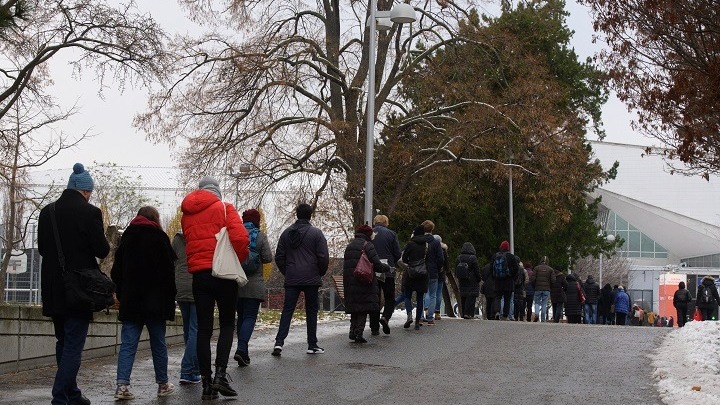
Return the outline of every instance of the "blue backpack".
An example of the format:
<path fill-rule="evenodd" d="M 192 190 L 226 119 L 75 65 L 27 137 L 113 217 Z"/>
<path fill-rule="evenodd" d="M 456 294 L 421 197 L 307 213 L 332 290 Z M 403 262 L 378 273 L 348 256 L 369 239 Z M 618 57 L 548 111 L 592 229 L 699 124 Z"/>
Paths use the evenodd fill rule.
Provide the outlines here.
<path fill-rule="evenodd" d="M 507 261 L 505 252 L 497 252 L 493 260 L 493 275 L 495 279 L 502 279 L 506 278 L 510 276 L 510 270 Z"/>
<path fill-rule="evenodd" d="M 249 254 L 245 261 L 242 263 L 242 267 L 248 277 L 257 274 L 262 267 L 260 255 L 257 251 L 257 238 L 259 230 L 252 222 L 246 222 L 244 225 L 248 232 L 250 239 Z"/>

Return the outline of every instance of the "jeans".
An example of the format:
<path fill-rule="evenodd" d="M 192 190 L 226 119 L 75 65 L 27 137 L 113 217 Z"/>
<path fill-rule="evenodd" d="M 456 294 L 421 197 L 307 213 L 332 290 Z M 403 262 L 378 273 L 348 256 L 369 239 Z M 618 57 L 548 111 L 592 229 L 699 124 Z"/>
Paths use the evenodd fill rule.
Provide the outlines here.
<path fill-rule="evenodd" d="M 564 303 L 554 303 L 552 304 L 553 314 L 553 319 L 554 323 L 559 323 L 563 316 Z"/>
<path fill-rule="evenodd" d="M 242 352 L 248 355 L 248 344 L 254 330 L 261 302 L 259 299 L 247 298 L 238 298 L 236 307 L 238 319 L 237 324 L 237 338 L 238 340 L 236 353 Z"/>
<path fill-rule="evenodd" d="M 443 278 L 439 278 L 438 281 L 436 293 L 436 299 L 435 312 L 439 312 L 442 305 L 443 295 L 442 293 L 445 282 L 444 281 L 444 276 Z"/>
<path fill-rule="evenodd" d="M 200 372 L 199 364 L 197 354 L 197 314 L 196 307 L 194 302 L 177 302 L 182 315 L 183 323 L 183 335 L 185 346 L 184 354 L 181 363 L 180 378 L 190 378 L 195 376 L 199 376 Z"/>
<path fill-rule="evenodd" d="M 155 381 L 159 384 L 163 384 L 168 382 L 167 368 L 168 368 L 168 358 L 167 347 L 165 339 L 166 329 L 166 325 L 165 320 L 147 320 L 144 322 L 122 321 L 121 344 L 118 354 L 117 375 L 117 384 L 130 385 L 130 378 L 139 341 L 144 326 L 147 327 L 149 337 L 155 375 Z"/>
<path fill-rule="evenodd" d="M 415 321 L 417 326 L 422 318 L 422 311 L 423 313 L 422 306 L 418 304 L 424 301 L 424 293 L 415 291 L 408 290 L 403 292 L 404 296 L 406 311 L 408 319 L 412 319 L 412 307 L 413 309 L 412 300 L 412 293 L 415 292 L 416 296 L 416 302 L 418 303 L 416 311 Z"/>
<path fill-rule="evenodd" d="M 81 363 L 81 357 L 88 331 L 89 325 L 89 319 L 59 316 L 52 317 L 56 340 L 56 354 L 57 370 L 52 389 L 52 405 L 67 404 L 80 398 L 82 394 L 77 385 L 77 376 Z"/>
<path fill-rule="evenodd" d="M 550 291 L 535 291 L 534 298 L 534 311 L 539 318 L 541 322 L 547 322 L 548 318 L 548 309 L 547 305 L 550 295 Z"/>
<path fill-rule="evenodd" d="M 318 304 L 318 294 L 319 286 L 285 286 L 285 292 L 284 301 L 279 328 L 275 341 L 275 345 L 282 346 L 289 333 L 290 324 L 300 293 L 303 292 L 305 300 L 305 305 L 308 347 L 313 347 L 317 346 L 317 326 Z"/>
<path fill-rule="evenodd" d="M 424 305 L 428 310 L 426 321 L 434 320 L 434 315 L 437 298 L 437 293 L 438 279 L 428 279 L 428 292 L 422 301 L 424 302 Z M 420 308 L 419 304 L 417 308 Z"/>
<path fill-rule="evenodd" d="M 597 322 L 597 304 L 585 304 L 584 306 L 584 310 L 586 322 L 588 324 L 596 324 Z"/>
<path fill-rule="evenodd" d="M 218 307 L 220 329 L 216 351 L 215 366 L 219 368 L 226 368 L 232 346 L 235 326 L 235 313 L 238 285 L 235 281 L 213 277 L 210 270 L 193 273 L 193 292 L 197 313 L 198 323 L 197 352 L 201 376 L 208 379 L 212 376 L 211 361 L 211 350 L 210 346 L 213 333 L 214 315 L 216 302 Z"/>

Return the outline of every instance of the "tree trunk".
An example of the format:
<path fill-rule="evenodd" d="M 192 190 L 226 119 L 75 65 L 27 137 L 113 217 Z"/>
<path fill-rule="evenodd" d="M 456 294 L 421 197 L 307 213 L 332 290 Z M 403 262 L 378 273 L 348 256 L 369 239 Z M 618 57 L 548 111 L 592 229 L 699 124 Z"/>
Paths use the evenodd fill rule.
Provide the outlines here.
<path fill-rule="evenodd" d="M 455 298 L 458 305 L 458 315 L 463 316 L 462 306 L 460 304 L 460 295 L 458 285 L 453 273 L 447 272 L 446 275 L 446 282 L 443 289 L 443 296 L 446 308 L 446 316 L 455 317 L 452 302 L 448 288 L 448 284 L 453 292 Z"/>

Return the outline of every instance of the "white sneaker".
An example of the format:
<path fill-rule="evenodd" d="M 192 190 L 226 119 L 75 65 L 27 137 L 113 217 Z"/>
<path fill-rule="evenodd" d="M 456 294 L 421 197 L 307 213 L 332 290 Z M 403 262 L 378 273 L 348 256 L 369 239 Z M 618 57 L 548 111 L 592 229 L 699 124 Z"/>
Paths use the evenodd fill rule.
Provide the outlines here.
<path fill-rule="evenodd" d="M 313 346 L 315 347 L 309 347 L 307 351 L 307 354 L 322 354 L 325 352 L 324 349 L 318 346 Z"/>

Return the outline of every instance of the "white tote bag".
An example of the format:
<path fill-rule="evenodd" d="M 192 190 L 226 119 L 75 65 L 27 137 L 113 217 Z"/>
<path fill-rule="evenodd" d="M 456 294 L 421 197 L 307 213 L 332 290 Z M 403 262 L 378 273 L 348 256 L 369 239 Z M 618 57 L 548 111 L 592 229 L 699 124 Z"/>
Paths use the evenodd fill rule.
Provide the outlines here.
<path fill-rule="evenodd" d="M 248 280 L 235 251 L 230 241 L 226 226 L 223 226 L 215 236 L 217 241 L 216 247 L 213 255 L 212 272 L 212 276 L 223 279 L 235 280 L 240 287 L 246 286 Z M 226 211 L 225 203 L 223 201 L 223 206 Z M 227 214 L 225 210 L 225 219 Z"/>

